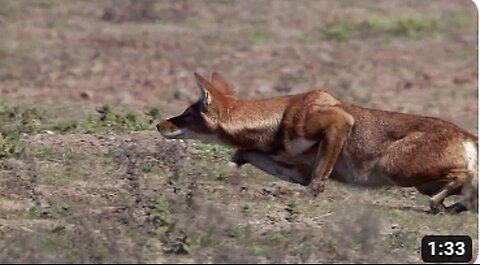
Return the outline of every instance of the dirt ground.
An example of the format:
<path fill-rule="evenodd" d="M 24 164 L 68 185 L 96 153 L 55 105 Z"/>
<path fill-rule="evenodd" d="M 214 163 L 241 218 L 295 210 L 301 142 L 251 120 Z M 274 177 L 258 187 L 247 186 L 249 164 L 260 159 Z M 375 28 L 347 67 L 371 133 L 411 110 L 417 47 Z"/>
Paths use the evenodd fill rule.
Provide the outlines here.
<path fill-rule="evenodd" d="M 466 234 L 472 237 L 477 248 L 478 214 L 469 212 L 456 215 L 434 215 L 427 213 L 429 199 L 412 189 L 359 189 L 332 182 L 318 199 L 312 200 L 301 186 L 285 183 L 248 166 L 243 169 L 240 184 L 229 178 L 226 165 L 233 150 L 195 141 L 166 141 L 153 128 L 157 121 L 180 112 L 199 96 L 192 77 L 195 71 L 207 76 L 217 70 L 233 85 L 240 98 L 251 99 L 290 94 L 323 88 L 344 101 L 368 107 L 440 117 L 478 136 L 477 10 L 471 1 L 425 1 L 407 0 L 393 1 L 355 0 L 329 1 L 237 1 L 229 0 L 171 1 L 93 1 L 13 0 L 0 2 L 0 262 L 119 262 L 138 263 L 183 262 L 219 263 L 382 262 L 420 263 L 420 238 L 430 234 Z"/>

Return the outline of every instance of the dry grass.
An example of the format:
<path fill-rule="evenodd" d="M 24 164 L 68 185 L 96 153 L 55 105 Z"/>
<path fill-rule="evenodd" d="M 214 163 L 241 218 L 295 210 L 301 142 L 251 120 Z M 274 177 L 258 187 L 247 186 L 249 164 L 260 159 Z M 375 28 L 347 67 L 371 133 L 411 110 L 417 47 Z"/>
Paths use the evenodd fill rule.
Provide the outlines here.
<path fill-rule="evenodd" d="M 257 176 L 242 178 L 241 182 L 233 185 L 226 179 L 219 179 L 214 176 L 221 173 L 209 161 L 226 164 L 229 152 L 195 142 L 182 143 L 168 142 L 152 138 L 152 133 L 141 132 L 133 135 L 115 135 L 116 139 L 108 140 L 99 135 L 89 140 L 76 141 L 80 136 L 67 137 L 74 141 L 67 147 L 62 147 L 62 142 L 56 142 L 57 135 L 37 135 L 23 143 L 27 148 L 18 156 L 3 161 L 0 173 L 2 177 L 2 232 L 7 238 L 0 254 L 1 262 L 77 262 L 81 263 L 144 262 L 187 262 L 244 263 L 273 262 L 369 262 L 418 261 L 419 242 L 424 234 L 462 233 L 476 238 L 476 215 L 467 213 L 457 216 L 434 216 L 426 213 L 426 200 L 412 190 L 406 193 L 401 190 L 357 190 L 331 182 L 324 196 L 313 202 L 301 187 L 280 182 L 255 170 L 241 173 Z M 91 149 L 97 144 L 93 139 L 100 142 L 103 148 Z M 423 223 L 416 222 L 422 217 Z"/>

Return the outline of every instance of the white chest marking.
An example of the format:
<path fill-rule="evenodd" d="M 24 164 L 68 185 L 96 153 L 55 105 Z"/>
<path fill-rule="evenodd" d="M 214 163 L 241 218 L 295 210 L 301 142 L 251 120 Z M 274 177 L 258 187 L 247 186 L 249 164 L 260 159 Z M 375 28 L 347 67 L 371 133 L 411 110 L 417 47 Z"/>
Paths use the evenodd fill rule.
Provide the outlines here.
<path fill-rule="evenodd" d="M 477 170 L 477 149 L 475 145 L 471 142 L 469 141 L 467 141 L 463 143 L 465 150 L 467 162 L 467 167 L 469 171 L 476 172 Z"/>
<path fill-rule="evenodd" d="M 297 155 L 302 153 L 307 150 L 311 147 L 317 142 L 315 141 L 302 138 L 299 138 L 292 141 L 286 145 L 286 151 L 291 155 Z"/>

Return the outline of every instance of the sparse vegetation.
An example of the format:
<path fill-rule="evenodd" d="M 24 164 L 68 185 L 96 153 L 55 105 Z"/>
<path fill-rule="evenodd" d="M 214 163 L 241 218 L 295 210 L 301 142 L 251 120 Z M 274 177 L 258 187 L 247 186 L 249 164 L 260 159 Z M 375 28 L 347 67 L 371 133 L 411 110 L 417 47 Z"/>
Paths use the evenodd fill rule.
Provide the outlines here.
<path fill-rule="evenodd" d="M 266 43 L 268 40 L 269 42 L 269 37 L 262 31 L 258 30 L 254 30 L 249 32 L 248 31 L 247 37 L 248 35 L 248 40 L 252 43 L 258 45 Z"/>
<path fill-rule="evenodd" d="M 140 1 L 124 0 L 120 0 L 118 1 L 111 1 L 104 9 L 102 17 L 103 20 L 115 22 L 142 22 L 156 20 L 158 16 L 155 12 L 155 8 L 156 0 L 144 0 Z"/>
<path fill-rule="evenodd" d="M 324 38 L 341 42 L 347 41 L 353 38 L 386 37 L 412 37 L 423 38 L 429 36 L 433 36 L 441 34 L 450 34 L 455 27 L 461 26 L 467 23 L 461 14 L 456 14 L 445 19 L 437 15 L 414 13 L 399 13 L 386 16 L 374 16 L 356 21 L 339 21 L 322 28 L 321 32 Z"/>
<path fill-rule="evenodd" d="M 209 155 L 214 156 L 220 158 L 227 158 L 233 155 L 233 149 L 219 145 L 215 144 L 205 143 L 199 141 L 195 143 L 195 148 L 197 151 L 197 158 L 200 159 L 206 155 Z"/>
<path fill-rule="evenodd" d="M 24 108 L 17 106 L 4 106 L 0 108 L 0 123 L 3 125 L 0 128 L 0 158 L 10 157 L 19 155 L 23 148 L 21 143 L 22 139 L 30 135 L 43 132 L 58 133 L 104 133 L 108 131 L 120 132 L 145 130 L 153 128 L 153 122 L 161 117 L 158 110 L 154 108 L 145 113 L 151 118 L 149 120 L 137 114 L 129 112 L 125 113 L 116 113 L 107 105 L 103 105 L 97 109 L 98 114 L 94 117 L 89 117 L 82 121 L 57 120 L 53 122 L 49 120 L 45 112 L 37 108 Z"/>
<path fill-rule="evenodd" d="M 292 220 L 300 214 L 301 212 L 300 208 L 299 203 L 298 201 L 294 199 L 290 199 L 287 203 L 287 205 L 285 209 L 288 213 L 287 221 L 288 220 Z"/>
<path fill-rule="evenodd" d="M 110 131 L 117 131 L 117 132 L 133 130 L 134 131 L 151 129 L 153 120 L 148 121 L 144 118 L 134 113 L 128 112 L 124 114 L 114 112 L 109 105 L 103 105 L 97 109 L 99 116 L 97 117 L 91 117 L 82 122 L 70 121 L 61 122 L 51 127 L 52 131 L 57 131 L 63 133 L 96 133 Z M 153 113 L 146 113 L 149 115 L 156 114 L 155 118 L 158 118 L 158 112 Z"/>
<path fill-rule="evenodd" d="M 376 261 L 388 252 L 389 259 L 398 259 L 405 250 L 414 251 L 423 233 L 414 232 L 415 222 L 403 222 L 402 217 L 412 221 L 412 215 L 420 216 L 433 224 L 436 217 L 411 211 L 408 215 L 397 211 L 395 215 L 387 216 L 379 214 L 382 210 L 368 211 L 357 215 L 349 210 L 327 212 L 321 207 L 314 207 L 308 198 L 286 195 L 284 188 L 274 187 L 265 193 L 253 182 L 243 182 L 246 190 L 259 194 L 254 197 L 236 194 L 233 190 L 220 194 L 207 191 L 202 187 L 221 188 L 223 183 L 214 184 L 209 179 L 217 174 L 213 164 L 223 163 L 228 157 L 212 151 L 209 146 L 200 144 L 203 159 L 183 160 L 185 150 L 176 143 L 156 143 L 158 148 L 144 148 L 145 143 L 132 143 L 119 145 L 99 153 L 85 152 L 83 157 L 78 153 L 69 153 L 61 149 L 38 149 L 35 143 L 29 143 L 30 147 L 18 160 L 16 167 L 5 163 L 0 174 L 11 182 L 3 188 L 17 186 L 2 194 L 7 197 L 17 194 L 24 194 L 33 203 L 26 207 L 26 213 L 18 212 L 3 213 L 9 216 L 14 215 L 31 220 L 42 220 L 52 224 L 47 229 L 42 231 L 39 239 L 19 230 L 17 237 L 28 238 L 28 247 L 17 244 L 9 245 L 0 255 L 3 260 L 19 260 L 19 249 L 29 249 L 38 254 L 27 259 L 42 262 L 50 260 L 64 260 L 74 262 L 94 261 L 99 262 L 126 261 L 137 262 L 157 260 L 159 256 L 168 261 L 178 261 L 191 258 L 199 262 L 207 260 L 222 262 L 260 261 L 277 262 L 287 260 L 297 260 L 302 262 L 342 260 L 349 261 Z M 258 210 L 267 214 L 261 218 L 271 217 L 285 219 L 274 226 L 258 227 L 250 223 L 258 217 Z M 46 162 L 57 165 L 55 172 L 67 174 L 72 181 L 67 186 L 61 177 L 49 178 L 49 172 L 42 169 Z M 348 193 L 348 188 L 331 182 L 337 190 L 334 209 L 339 209 L 344 202 L 339 198 Z M 397 227 L 380 233 L 380 220 L 401 223 L 407 227 Z M 321 218 L 323 225 L 318 229 L 305 228 L 302 224 L 310 218 Z M 98 180 L 93 177 L 81 177 L 89 173 L 109 181 L 116 181 L 114 192 L 111 185 L 97 186 Z M 147 180 L 147 174 L 151 174 L 154 166 L 153 161 L 168 172 Z M 462 231 L 473 234 L 476 227 L 473 219 L 467 224 L 462 220 Z M 355 202 L 365 206 L 369 199 L 366 191 L 361 191 L 355 196 L 364 198 Z M 268 198 L 275 198 L 266 204 L 271 210 L 265 211 L 259 203 Z M 102 216 L 102 223 L 94 226 L 95 234 L 89 226 L 97 221 L 98 216 Z M 82 164 L 90 164 L 77 170 L 68 169 Z M 84 200 L 90 194 L 95 194 L 96 200 Z M 302 191 L 301 187 L 289 186 L 289 190 Z M 169 175 L 178 174 L 176 181 L 172 182 Z M 94 243 L 95 249 L 85 245 L 86 241 Z M 76 148 L 87 148 L 88 144 Z M 173 163 L 183 161 L 182 165 Z M 326 203 L 324 198 L 319 203 Z M 71 191 L 70 186 L 77 187 Z"/>
<path fill-rule="evenodd" d="M 40 126 L 42 119 L 42 115 L 36 108 L 30 108 L 22 109 L 18 107 L 14 107 L 12 108 L 6 108 L 0 109 L 0 122 L 2 125 L 0 128 L 0 158 L 15 156 L 21 153 L 22 147 L 20 141 L 26 134 L 37 133 L 40 131 Z"/>
<path fill-rule="evenodd" d="M 321 30 L 322 34 L 326 39 L 330 40 L 334 40 L 339 42 L 343 42 L 348 40 L 353 37 L 355 26 L 353 23 L 349 22 L 338 22 L 333 24 L 332 24 Z"/>

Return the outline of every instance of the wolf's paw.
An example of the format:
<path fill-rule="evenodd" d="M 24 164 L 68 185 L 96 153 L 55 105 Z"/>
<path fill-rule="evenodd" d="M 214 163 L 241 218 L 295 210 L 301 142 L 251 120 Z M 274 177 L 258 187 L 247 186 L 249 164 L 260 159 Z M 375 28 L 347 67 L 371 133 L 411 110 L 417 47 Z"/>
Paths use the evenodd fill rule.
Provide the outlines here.
<path fill-rule="evenodd" d="M 248 161 L 245 157 L 245 155 L 246 151 L 245 151 L 240 150 L 236 151 L 231 159 L 231 162 L 229 163 L 235 164 L 237 167 L 238 168 L 247 163 L 248 163 Z"/>
<path fill-rule="evenodd" d="M 308 187 L 309 194 L 314 198 L 316 198 L 318 195 L 319 194 L 324 192 L 325 188 L 325 182 L 323 182 L 313 181 Z"/>

